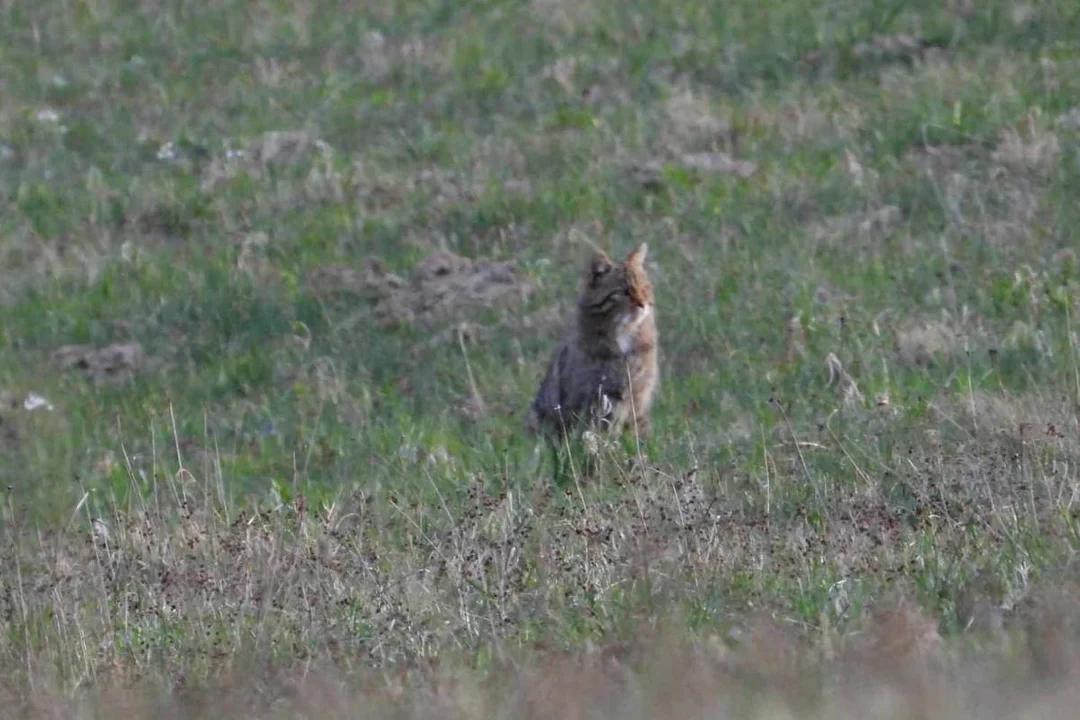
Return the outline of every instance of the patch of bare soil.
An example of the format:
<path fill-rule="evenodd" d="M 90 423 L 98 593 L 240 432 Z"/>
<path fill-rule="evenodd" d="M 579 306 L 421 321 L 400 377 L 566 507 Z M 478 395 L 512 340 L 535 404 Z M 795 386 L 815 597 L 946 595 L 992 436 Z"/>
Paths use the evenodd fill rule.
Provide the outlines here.
<path fill-rule="evenodd" d="M 758 170 L 758 164 L 752 161 L 735 158 L 725 152 L 702 152 L 685 154 L 669 162 L 661 159 L 649 159 L 642 162 L 633 162 L 627 168 L 627 173 L 631 180 L 648 190 L 656 191 L 664 186 L 664 172 L 667 167 L 678 167 L 702 176 L 730 176 L 746 179 L 754 175 Z"/>
<path fill-rule="evenodd" d="M 144 362 L 144 353 L 141 344 L 134 342 L 113 343 L 100 349 L 87 345 L 69 345 L 61 347 L 53 352 L 50 360 L 63 368 L 78 372 L 94 383 L 125 381 L 132 379 Z"/>
<path fill-rule="evenodd" d="M 312 287 L 320 294 L 357 296 L 367 301 L 371 316 L 380 327 L 399 327 L 417 324 L 427 327 L 446 321 L 463 321 L 472 313 L 479 309 L 496 307 L 515 298 L 524 299 L 532 291 L 532 285 L 522 278 L 512 262 L 476 260 L 460 256 L 446 250 L 437 250 L 420 262 L 406 279 L 390 272 L 376 258 L 362 268 L 333 265 L 318 268 L 309 276 Z"/>

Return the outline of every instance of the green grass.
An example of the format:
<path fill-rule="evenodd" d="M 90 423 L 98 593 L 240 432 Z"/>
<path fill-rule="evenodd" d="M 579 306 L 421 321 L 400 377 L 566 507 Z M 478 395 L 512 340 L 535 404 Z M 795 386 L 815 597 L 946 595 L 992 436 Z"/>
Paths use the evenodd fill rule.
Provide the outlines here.
<path fill-rule="evenodd" d="M 1075 257 L 1080 131 L 1058 120 L 1080 105 L 1080 15 L 1071 2 L 733 2 L 721 9 L 681 0 L 486 2 L 91 2 L 55 5 L 7 2 L 0 13 L 0 329 L 0 486 L 6 488 L 0 592 L 5 621 L 0 668 L 28 689 L 46 683 L 59 695 L 136 679 L 192 684 L 243 661 L 329 659 L 338 667 L 452 655 L 465 665 L 539 643 L 575 649 L 633 634 L 637 623 L 670 619 L 704 637 L 767 613 L 814 646 L 864 629 L 872 608 L 905 598 L 950 637 L 964 638 L 976 578 L 990 577 L 1010 621 L 1033 589 L 1069 580 L 1080 537 L 1076 523 L 1079 269 Z M 522 417 L 566 317 L 590 241 L 618 253 L 648 241 L 661 336 L 663 380 L 648 445 L 603 448 L 595 476 L 553 489 L 547 457 L 521 434 Z M 330 286 L 328 267 L 404 277 L 438 248 L 478 261 L 511 261 L 526 292 L 394 324 L 380 320 L 370 284 Z M 57 347 L 138 341 L 147 357 L 133 380 L 96 382 L 48 360 Z M 757 165 L 746 177 L 687 168 L 686 156 L 715 151 Z M 862 393 L 847 403 L 825 367 L 833 352 Z M 881 37 L 918 37 L 922 50 L 888 54 Z M 94 518 L 110 523 L 110 543 L 89 541 Z M 54 411 L 20 409 L 28 393 L 49 398 Z M 643 184 L 635 167 L 656 165 L 660 182 Z M 472 341 L 457 343 L 452 326 L 470 322 Z M 788 337 L 797 314 L 803 337 Z"/>

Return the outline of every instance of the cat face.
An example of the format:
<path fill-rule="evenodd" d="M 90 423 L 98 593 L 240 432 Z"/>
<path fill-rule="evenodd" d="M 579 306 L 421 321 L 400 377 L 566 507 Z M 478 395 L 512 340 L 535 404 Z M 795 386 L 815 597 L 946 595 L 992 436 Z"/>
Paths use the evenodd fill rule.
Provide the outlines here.
<path fill-rule="evenodd" d="M 632 335 L 651 314 L 653 303 L 653 290 L 643 265 L 648 247 L 643 243 L 618 264 L 612 262 L 605 253 L 598 251 L 591 260 L 586 271 L 584 287 L 580 302 L 581 310 L 595 320 L 607 320 L 614 329 L 623 353 L 628 351 L 624 345 L 630 341 Z"/>

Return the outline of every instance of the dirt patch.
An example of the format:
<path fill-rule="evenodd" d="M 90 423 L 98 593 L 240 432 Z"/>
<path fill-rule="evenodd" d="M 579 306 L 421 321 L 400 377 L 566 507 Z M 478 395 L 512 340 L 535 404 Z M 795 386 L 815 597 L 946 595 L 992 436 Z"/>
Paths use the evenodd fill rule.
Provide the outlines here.
<path fill-rule="evenodd" d="M 388 272 L 380 261 L 373 260 L 361 269 L 337 265 L 318 268 L 311 274 L 310 283 L 317 293 L 324 295 L 341 295 L 358 296 L 367 301 L 372 318 L 380 327 L 398 327 L 418 324 L 427 328 L 445 321 L 463 321 L 472 313 L 480 309 L 497 307 L 515 298 L 524 299 L 532 291 L 532 285 L 521 278 L 513 263 L 469 259 L 445 250 L 437 250 L 418 264 L 407 279 Z"/>
<path fill-rule="evenodd" d="M 50 360 L 65 369 L 76 371 L 92 382 L 123 382 L 132 379 L 143 363 L 144 353 L 141 344 L 134 342 L 112 344 L 98 349 L 88 345 L 69 345 L 59 348 L 52 353 Z"/>
<path fill-rule="evenodd" d="M 724 152 L 701 152 L 685 154 L 671 161 L 652 159 L 629 164 L 626 170 L 628 177 L 635 183 L 648 190 L 657 191 L 665 186 L 665 172 L 672 168 L 678 168 L 692 173 L 699 177 L 712 176 L 731 176 L 746 180 L 758 171 L 758 165 L 753 161 L 737 159 Z"/>

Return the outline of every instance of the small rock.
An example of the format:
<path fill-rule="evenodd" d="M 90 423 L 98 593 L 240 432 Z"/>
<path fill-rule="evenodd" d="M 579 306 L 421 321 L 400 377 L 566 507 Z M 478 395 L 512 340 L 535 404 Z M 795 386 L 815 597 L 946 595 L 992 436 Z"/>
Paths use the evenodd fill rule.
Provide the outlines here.
<path fill-rule="evenodd" d="M 531 284 L 520 277 L 512 263 L 474 260 L 440 249 L 420 262 L 407 280 L 388 272 L 377 260 L 370 261 L 365 268 L 358 269 L 336 265 L 316 269 L 309 278 L 313 289 L 324 295 L 344 294 L 364 298 L 370 303 L 371 315 L 378 325 L 385 327 L 406 326 L 418 321 L 427 326 L 446 320 L 462 322 L 472 309 L 499 307 L 515 296 L 523 297 L 531 291 Z"/>
<path fill-rule="evenodd" d="M 39 122 L 45 124 L 55 124 L 59 122 L 60 116 L 58 112 L 53 109 L 48 107 L 44 107 L 35 113 L 35 119 Z"/>
<path fill-rule="evenodd" d="M 23 408 L 28 411 L 32 411 L 40 409 L 45 409 L 46 411 L 50 411 L 54 410 L 54 406 L 44 397 L 34 393 L 30 393 L 25 399 L 23 403 Z"/>

